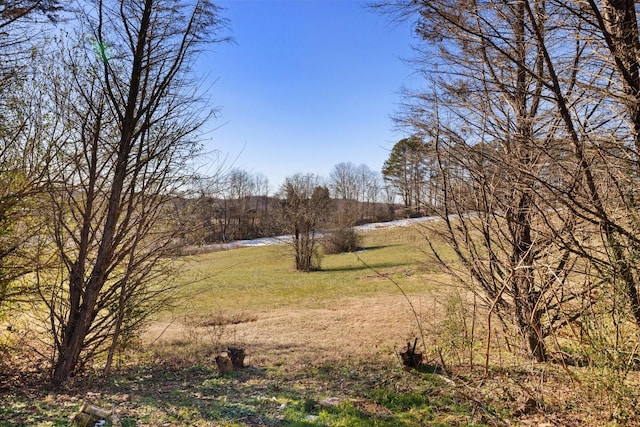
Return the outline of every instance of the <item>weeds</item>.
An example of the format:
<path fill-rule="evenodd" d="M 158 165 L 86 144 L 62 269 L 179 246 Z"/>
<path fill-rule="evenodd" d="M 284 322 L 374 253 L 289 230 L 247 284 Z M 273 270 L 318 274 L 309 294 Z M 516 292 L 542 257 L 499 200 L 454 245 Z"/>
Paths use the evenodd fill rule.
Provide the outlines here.
<path fill-rule="evenodd" d="M 215 352 L 222 350 L 227 344 L 235 342 L 235 327 L 241 323 L 254 322 L 257 320 L 257 315 L 245 312 L 233 313 L 226 313 L 221 310 L 216 312 L 212 312 L 196 315 L 184 315 L 182 322 L 185 327 L 187 341 L 199 347 L 205 344 Z"/>

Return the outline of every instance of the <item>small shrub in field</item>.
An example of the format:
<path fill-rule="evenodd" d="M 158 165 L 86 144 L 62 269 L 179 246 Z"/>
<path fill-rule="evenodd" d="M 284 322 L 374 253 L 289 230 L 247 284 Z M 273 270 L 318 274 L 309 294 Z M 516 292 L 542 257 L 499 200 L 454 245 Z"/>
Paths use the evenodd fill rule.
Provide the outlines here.
<path fill-rule="evenodd" d="M 335 254 L 347 252 L 354 252 L 359 248 L 361 241 L 359 234 L 351 228 L 340 228 L 329 234 L 325 239 L 323 243 L 324 254 Z"/>

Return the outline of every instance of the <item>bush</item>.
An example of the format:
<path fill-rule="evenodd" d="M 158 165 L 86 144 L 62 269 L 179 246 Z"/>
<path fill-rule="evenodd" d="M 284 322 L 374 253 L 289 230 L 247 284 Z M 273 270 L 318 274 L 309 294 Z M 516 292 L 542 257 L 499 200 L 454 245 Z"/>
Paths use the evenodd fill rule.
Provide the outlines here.
<path fill-rule="evenodd" d="M 354 252 L 359 249 L 361 241 L 359 234 L 353 228 L 340 228 L 330 233 L 323 242 L 324 254 L 336 254 L 346 252 Z"/>

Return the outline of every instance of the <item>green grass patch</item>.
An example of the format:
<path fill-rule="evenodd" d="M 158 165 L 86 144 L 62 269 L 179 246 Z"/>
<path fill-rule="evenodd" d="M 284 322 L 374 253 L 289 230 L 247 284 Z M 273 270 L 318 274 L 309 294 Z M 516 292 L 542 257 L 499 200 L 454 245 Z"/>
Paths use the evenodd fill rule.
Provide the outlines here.
<path fill-rule="evenodd" d="M 300 308 L 310 307 L 321 308 L 331 305 L 334 300 L 347 296 L 354 297 L 398 293 L 397 288 L 388 278 L 401 283 L 406 292 L 424 291 L 426 283 L 424 279 L 425 265 L 424 242 L 420 237 L 408 238 L 417 234 L 414 229 L 412 234 L 408 228 L 378 230 L 363 235 L 363 251 L 323 256 L 321 271 L 302 273 L 295 271 L 293 254 L 288 244 L 263 247 L 249 247 L 200 255 L 192 257 L 180 280 L 184 285 L 181 292 L 190 313 L 215 309 L 256 311 L 293 306 Z"/>
<path fill-rule="evenodd" d="M 0 427 L 19 426 L 39 426 L 43 427 L 48 426 L 56 427 L 69 426 L 72 415 L 81 407 L 81 402 L 59 402 L 48 396 L 43 396 L 39 399 L 31 399 L 23 394 L 14 394 L 12 395 L 2 395 L 0 406 Z"/>

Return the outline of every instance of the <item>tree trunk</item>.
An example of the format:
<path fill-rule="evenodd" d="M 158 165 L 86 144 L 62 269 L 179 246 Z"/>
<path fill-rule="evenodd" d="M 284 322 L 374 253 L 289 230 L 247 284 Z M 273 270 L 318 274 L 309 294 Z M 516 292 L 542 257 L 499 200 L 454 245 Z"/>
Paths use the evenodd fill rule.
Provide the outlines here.
<path fill-rule="evenodd" d="M 118 303 L 118 313 L 111 344 L 108 351 L 107 358 L 103 372 L 103 376 L 107 377 L 110 375 L 112 363 L 121 333 L 125 315 L 125 308 L 127 296 L 126 293 L 126 280 L 124 280 L 120 289 L 120 295 Z"/>
<path fill-rule="evenodd" d="M 619 1 L 605 0 L 603 4 L 605 22 L 602 29 L 604 33 L 609 32 L 608 45 L 624 83 L 628 96 L 625 101 L 632 127 L 636 153 L 636 176 L 640 171 L 640 156 L 637 152 L 640 148 L 640 64 L 638 57 L 640 46 L 638 23 L 634 0 L 623 0 Z M 633 255 L 628 255 L 638 250 L 637 243 L 631 242 L 626 255 L 619 240 L 609 223 L 604 228 L 611 246 L 614 259 L 619 269 L 619 273 L 623 281 L 632 312 L 637 326 L 640 327 L 640 296 L 638 290 L 637 276 L 634 274 Z M 633 211 L 637 210 L 638 203 L 632 196 L 627 202 Z"/>
<path fill-rule="evenodd" d="M 511 220 L 513 247 L 512 264 L 513 274 L 512 285 L 514 297 L 514 306 L 515 322 L 531 356 L 538 362 L 546 361 L 547 354 L 542 332 L 541 315 L 538 305 L 539 294 L 535 289 L 533 245 L 531 237 L 531 227 L 529 213 L 531 203 L 529 194 L 525 192 L 521 197 L 516 213 Z"/>
<path fill-rule="evenodd" d="M 526 344 L 529 354 L 539 362 L 546 361 L 546 350 L 542 334 L 541 317 L 537 307 L 540 296 L 535 289 L 534 260 L 534 245 L 532 237 L 532 210 L 535 204 L 532 193 L 535 184 L 533 180 L 516 169 L 519 198 L 514 202 L 512 215 L 507 215 L 512 237 L 512 250 L 513 286 L 516 324 Z M 528 107 L 528 100 L 533 97 L 528 88 L 526 63 L 527 59 L 526 12 L 524 0 L 519 0 L 514 7 L 516 18 L 514 25 L 514 32 L 517 48 L 516 53 L 517 59 L 515 105 L 517 126 L 515 135 L 516 145 L 511 153 L 520 168 L 528 172 L 533 167 L 534 135 L 532 121 L 536 111 L 537 100 L 533 99 Z"/>
<path fill-rule="evenodd" d="M 85 338 L 91 324 L 93 316 L 89 311 L 86 304 L 82 304 L 75 313 L 70 313 L 69 319 L 75 319 L 75 321 L 70 321 L 67 325 L 67 329 L 63 337 L 63 340 L 60 346 L 58 358 L 54 367 L 52 378 L 52 383 L 56 386 L 60 386 L 72 376 L 73 372 L 77 365 L 83 346 Z"/>
<path fill-rule="evenodd" d="M 226 350 L 228 355 L 231 360 L 234 370 L 239 370 L 244 368 L 245 349 L 241 347 L 230 347 Z"/>

